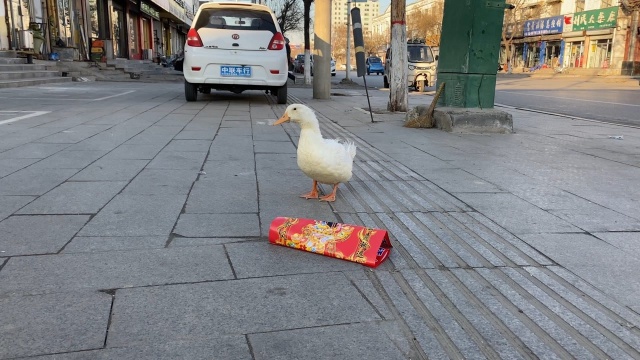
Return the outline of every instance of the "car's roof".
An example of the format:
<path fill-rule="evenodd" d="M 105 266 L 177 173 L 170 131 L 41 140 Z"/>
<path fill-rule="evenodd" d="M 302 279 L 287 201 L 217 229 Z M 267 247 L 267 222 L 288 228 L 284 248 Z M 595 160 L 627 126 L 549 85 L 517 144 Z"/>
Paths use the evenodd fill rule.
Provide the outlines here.
<path fill-rule="evenodd" d="M 201 5 L 200 7 L 201 9 L 218 8 L 242 8 L 258 10 L 262 10 L 272 12 L 271 8 L 267 6 L 259 4 L 248 3 L 236 2 L 209 2 Z"/>

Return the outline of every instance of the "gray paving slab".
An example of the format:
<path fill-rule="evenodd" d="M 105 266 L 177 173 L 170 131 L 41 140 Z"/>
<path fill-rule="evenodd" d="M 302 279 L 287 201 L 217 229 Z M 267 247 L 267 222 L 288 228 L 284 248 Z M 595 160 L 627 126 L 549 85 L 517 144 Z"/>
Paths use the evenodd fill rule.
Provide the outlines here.
<path fill-rule="evenodd" d="M 66 254 L 32 257 L 18 257 L 10 259 L 0 273 L 0 294 L 47 293 L 89 289 L 109 289 L 221 280 L 234 278 L 223 247 L 219 246 L 161 249 Z"/>
<path fill-rule="evenodd" d="M 97 125 L 81 124 L 43 138 L 38 140 L 39 143 L 52 143 L 71 144 L 79 142 L 83 140 L 91 137 L 99 133 L 108 129 L 111 125 Z"/>
<path fill-rule="evenodd" d="M 259 225 L 259 219 L 257 214 L 231 214 L 225 213 L 223 214 L 181 214 L 174 231 L 175 234 L 185 237 L 251 237 L 260 236 Z"/>
<path fill-rule="evenodd" d="M 11 215 L 16 211 L 35 199 L 37 198 L 33 196 L 0 196 L 0 221 Z"/>
<path fill-rule="evenodd" d="M 0 179 L 0 195 L 31 195 L 38 196 L 47 192 L 65 181 L 76 173 L 78 169 L 41 169 L 28 167 L 12 174 Z"/>
<path fill-rule="evenodd" d="M 262 359 L 344 359 L 356 357 L 362 359 L 366 358 L 373 359 L 407 359 L 408 354 L 403 354 L 394 344 L 381 327 L 375 323 L 360 323 L 316 328 L 302 329 L 256 334 L 250 334 L 248 337 L 257 360 Z"/>
<path fill-rule="evenodd" d="M 163 343 L 150 346 L 134 346 L 114 348 L 107 348 L 98 350 L 73 353 L 68 353 L 35 357 L 32 359 L 43 360 L 79 360 L 83 359 L 108 360 L 114 359 L 125 360 L 155 360 L 182 359 L 205 360 L 215 359 L 236 360 L 242 360 L 252 358 L 251 353 L 245 336 L 223 336 L 206 339 L 197 339 L 197 336 L 193 336 L 194 340 L 186 340 Z"/>
<path fill-rule="evenodd" d="M 71 178 L 72 181 L 116 181 L 120 180 L 124 181 L 128 181 L 134 178 L 149 162 L 145 160 L 108 159 L 100 159 L 89 166 Z"/>
<path fill-rule="evenodd" d="M 278 141 L 269 140 L 265 141 L 254 141 L 255 153 L 279 154 L 295 154 L 297 150 L 295 146 L 289 141 Z"/>
<path fill-rule="evenodd" d="M 454 193 L 459 199 L 483 214 L 504 228 L 516 234 L 540 233 L 563 232 L 581 232 L 582 230 L 568 222 L 553 215 L 509 193 Z"/>
<path fill-rule="evenodd" d="M 297 157 L 295 153 L 288 153 L 286 154 L 256 154 L 255 158 L 256 160 L 256 168 L 258 171 L 262 170 L 281 169 L 285 169 L 298 170 L 301 174 L 301 172 L 297 164 Z"/>
<path fill-rule="evenodd" d="M 606 233 L 593 233 L 593 235 L 599 238 L 623 251 L 627 254 L 640 258 L 640 234 L 637 232 L 608 232 Z"/>
<path fill-rule="evenodd" d="M 76 253 L 91 252 L 114 251 L 130 250 L 151 249 L 157 249 L 164 248 L 168 238 L 164 236 L 149 236 L 127 237 L 87 237 L 77 236 L 63 249 L 62 253 Z"/>
<path fill-rule="evenodd" d="M 13 296 L 0 298 L 0 351 L 0 358 L 11 358 L 61 352 L 68 352 L 99 348 L 103 346 L 112 302 L 111 296 L 105 293 L 97 292 L 70 292 L 65 293 L 31 296 Z"/>
<path fill-rule="evenodd" d="M 299 274 L 308 273 L 325 273 L 337 271 L 343 271 L 359 269 L 363 265 L 346 261 L 306 252 L 277 245 L 270 244 L 266 238 L 263 242 L 237 243 L 233 243 L 225 245 L 236 274 L 237 278 L 244 278 Z"/>
<path fill-rule="evenodd" d="M 161 151 L 147 166 L 147 168 L 152 169 L 190 170 L 198 172 L 201 168 L 206 156 L 207 152 L 187 152 L 165 151 Z"/>
<path fill-rule="evenodd" d="M 29 143 L 0 153 L 0 158 L 5 159 L 16 158 L 39 159 L 45 158 L 54 154 L 70 146 L 66 144 L 58 144 L 36 143 Z"/>
<path fill-rule="evenodd" d="M 465 171 L 458 169 L 450 169 L 442 168 L 424 175 L 427 179 L 445 190 L 449 192 L 490 192 L 488 193 L 502 192 L 503 190 L 491 183 L 483 179 L 477 177 Z"/>
<path fill-rule="evenodd" d="M 104 156 L 108 152 L 104 150 L 93 151 L 89 150 L 83 151 L 71 151 L 63 150 L 55 154 L 39 161 L 31 166 L 31 168 L 40 169 L 38 168 L 61 169 L 67 168 L 70 169 L 82 169 Z"/>
<path fill-rule="evenodd" d="M 186 213 L 207 213 L 211 214 L 228 213 L 239 213 L 258 212 L 258 191 L 255 177 L 249 175 L 228 177 L 224 176 L 219 177 L 214 174 L 206 178 L 202 178 L 194 184 L 189 196 L 185 210 Z"/>
<path fill-rule="evenodd" d="M 11 216 L 0 222 L 0 250 L 3 256 L 44 254 L 49 253 L 55 253 L 61 250 L 64 245 L 76 234 L 89 219 L 88 215 L 35 215 L 33 216 Z"/>
<path fill-rule="evenodd" d="M 255 164 L 253 160 L 254 159 L 241 161 L 221 160 L 205 161 L 203 169 L 207 174 L 201 178 L 217 177 L 221 176 L 232 177 L 239 176 L 248 177 L 255 177 Z"/>
<path fill-rule="evenodd" d="M 26 167 L 40 160 L 38 159 L 20 159 L 10 158 L 8 159 L 0 159 L 0 178 L 4 177 L 10 174 Z"/>
<path fill-rule="evenodd" d="M 591 232 L 618 231 L 640 231 L 640 220 L 628 216 L 596 204 L 590 203 L 578 209 L 564 210 L 550 210 L 549 212 L 586 231 Z"/>
<path fill-rule="evenodd" d="M 207 152 L 211 144 L 211 141 L 203 140 L 180 140 L 174 139 L 162 150 L 169 152 L 175 151 L 179 152 L 184 151 Z"/>
<path fill-rule="evenodd" d="M 215 135 L 215 131 L 206 132 L 191 130 L 183 130 L 174 137 L 175 140 L 181 139 L 184 140 L 213 140 Z"/>
<path fill-rule="evenodd" d="M 246 334 L 380 320 L 378 316 L 343 274 L 336 273 L 319 275 L 312 274 L 274 277 L 266 281 L 262 279 L 250 279 L 186 285 L 119 290 L 114 307 L 108 342 L 109 347 L 118 347 L 136 343 L 156 344 L 195 335 L 205 338 L 225 335 Z"/>
<path fill-rule="evenodd" d="M 168 236 L 186 200 L 186 196 L 166 194 L 160 195 L 147 195 L 119 194 L 108 204 L 82 229 L 78 235 L 83 236 L 146 236 L 161 235 Z"/>
<path fill-rule="evenodd" d="M 150 160 L 154 158 L 163 148 L 164 144 L 122 144 L 105 156 L 105 159 L 143 159 Z"/>
<path fill-rule="evenodd" d="M 231 243 L 236 243 L 251 242 L 262 241 L 262 239 L 258 240 L 255 238 L 241 238 L 229 237 L 207 238 L 203 237 L 197 238 L 189 238 L 187 237 L 175 236 L 169 244 L 169 247 L 181 247 L 204 246 L 215 245 Z"/>
<path fill-rule="evenodd" d="M 196 171 L 186 170 L 150 169 L 143 169 L 129 184 L 124 191 L 125 194 L 151 195 L 174 194 L 178 194 L 185 195 L 189 194 L 191 188 L 198 175 Z"/>
<path fill-rule="evenodd" d="M 556 262 L 584 279 L 588 279 L 590 283 L 616 299 L 626 306 L 638 306 L 640 297 L 640 259 L 636 256 L 630 255 L 610 244 L 587 234 L 534 234 L 520 235 L 523 240 Z"/>
<path fill-rule="evenodd" d="M 109 181 L 89 182 L 76 182 L 68 181 L 38 198 L 20 210 L 17 214 L 95 214 L 115 196 L 128 183 L 124 182 Z"/>

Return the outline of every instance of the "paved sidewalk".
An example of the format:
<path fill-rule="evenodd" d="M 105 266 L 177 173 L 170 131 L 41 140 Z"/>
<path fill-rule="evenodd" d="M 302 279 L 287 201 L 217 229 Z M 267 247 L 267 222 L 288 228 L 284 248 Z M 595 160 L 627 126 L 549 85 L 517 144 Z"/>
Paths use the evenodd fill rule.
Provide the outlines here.
<path fill-rule="evenodd" d="M 261 94 L 203 96 L 197 103 L 185 103 L 179 84 L 151 90 L 136 84 L 117 84 L 127 95 L 114 100 L 58 104 L 44 100 L 28 109 L 51 113 L 0 126 L 0 359 L 42 355 L 39 359 L 417 359 L 640 358 L 640 191 L 640 129 L 513 110 L 515 135 L 456 135 L 434 129 L 403 129 L 404 115 L 385 112 L 388 91 L 370 90 L 376 123 L 371 124 L 362 87 L 343 87 L 332 90 L 332 100 L 313 100 L 310 87 L 291 88 L 289 102 L 305 103 L 317 111 L 324 136 L 352 139 L 358 147 L 353 179 L 339 188 L 337 202 L 329 204 L 297 197 L 312 185 L 296 166 L 297 125 L 269 126 L 286 108 Z M 278 216 L 294 216 L 387 228 L 394 244 L 390 259 L 375 270 L 351 263 L 267 244 L 269 221 Z M 411 94 L 410 105 L 430 104 L 431 96 Z M 105 84 L 73 84 L 87 93 L 111 85 Z M 0 103 L 0 111 L 15 110 L 22 102 Z"/>

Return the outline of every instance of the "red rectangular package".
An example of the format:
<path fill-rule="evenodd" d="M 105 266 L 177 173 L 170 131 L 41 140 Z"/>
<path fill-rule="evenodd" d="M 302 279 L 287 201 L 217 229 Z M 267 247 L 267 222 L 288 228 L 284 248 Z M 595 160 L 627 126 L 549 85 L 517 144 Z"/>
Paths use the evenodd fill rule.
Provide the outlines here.
<path fill-rule="evenodd" d="M 386 230 L 369 228 L 362 226 L 345 224 L 308 219 L 281 217 L 277 217 L 272 221 L 269 232 L 269 239 L 270 243 L 298 249 L 340 259 L 359 263 L 374 268 L 381 264 L 389 255 L 392 247 Z"/>

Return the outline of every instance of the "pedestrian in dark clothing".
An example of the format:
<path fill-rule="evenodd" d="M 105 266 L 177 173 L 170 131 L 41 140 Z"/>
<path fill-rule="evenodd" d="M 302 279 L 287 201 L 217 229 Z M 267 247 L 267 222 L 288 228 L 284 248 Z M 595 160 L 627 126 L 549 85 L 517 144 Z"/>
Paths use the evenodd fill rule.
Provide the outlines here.
<path fill-rule="evenodd" d="M 285 39 L 286 46 L 285 44 L 287 56 L 288 74 L 288 78 L 290 78 L 295 84 L 296 78 L 294 77 L 296 76 L 291 73 L 293 66 L 291 59 L 291 49 L 289 43 L 289 39 L 286 36 Z"/>

